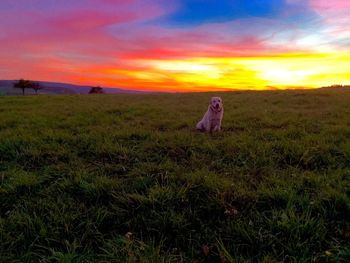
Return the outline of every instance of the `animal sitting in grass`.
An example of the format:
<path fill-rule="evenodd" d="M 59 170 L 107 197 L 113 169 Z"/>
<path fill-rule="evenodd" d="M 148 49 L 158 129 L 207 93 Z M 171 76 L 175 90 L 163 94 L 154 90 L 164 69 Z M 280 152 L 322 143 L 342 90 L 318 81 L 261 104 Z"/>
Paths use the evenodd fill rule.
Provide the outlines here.
<path fill-rule="evenodd" d="M 224 112 L 222 99 L 219 97 L 212 97 L 211 100 L 210 104 L 207 111 L 202 119 L 202 120 L 197 123 L 196 128 L 201 131 L 208 132 L 216 132 L 221 131 L 221 125 L 223 117 Z"/>

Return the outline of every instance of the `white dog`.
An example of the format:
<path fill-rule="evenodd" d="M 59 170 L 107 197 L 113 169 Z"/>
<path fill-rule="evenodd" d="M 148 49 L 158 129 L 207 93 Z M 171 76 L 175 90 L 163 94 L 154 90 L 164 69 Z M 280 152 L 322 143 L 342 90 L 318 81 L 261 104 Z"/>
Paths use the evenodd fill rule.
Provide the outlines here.
<path fill-rule="evenodd" d="M 222 99 L 219 97 L 211 97 L 211 102 L 209 106 L 207 111 L 201 121 L 197 123 L 196 128 L 199 130 L 207 132 L 211 132 L 220 131 L 221 129 L 221 124 L 223 116 L 223 112 L 224 112 Z"/>

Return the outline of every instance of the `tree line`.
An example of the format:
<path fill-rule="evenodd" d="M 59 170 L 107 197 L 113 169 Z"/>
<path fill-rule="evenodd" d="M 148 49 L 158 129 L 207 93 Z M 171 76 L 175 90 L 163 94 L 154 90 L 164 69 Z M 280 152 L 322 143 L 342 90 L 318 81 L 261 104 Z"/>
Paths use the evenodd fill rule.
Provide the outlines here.
<path fill-rule="evenodd" d="M 13 86 L 15 88 L 21 89 L 22 90 L 22 94 L 25 95 L 25 90 L 29 89 L 33 89 L 37 95 L 38 91 L 39 90 L 43 88 L 39 83 L 35 82 L 33 82 L 29 80 L 20 79 L 19 81 L 14 83 Z"/>
<path fill-rule="evenodd" d="M 17 88 L 22 90 L 22 94 L 25 95 L 25 90 L 29 89 L 33 89 L 37 95 L 39 90 L 43 89 L 43 87 L 37 82 L 33 82 L 29 80 L 20 79 L 20 80 L 16 82 L 13 84 L 13 88 Z M 104 92 L 103 88 L 96 86 L 97 87 L 92 87 L 89 92 L 89 94 L 103 94 Z"/>

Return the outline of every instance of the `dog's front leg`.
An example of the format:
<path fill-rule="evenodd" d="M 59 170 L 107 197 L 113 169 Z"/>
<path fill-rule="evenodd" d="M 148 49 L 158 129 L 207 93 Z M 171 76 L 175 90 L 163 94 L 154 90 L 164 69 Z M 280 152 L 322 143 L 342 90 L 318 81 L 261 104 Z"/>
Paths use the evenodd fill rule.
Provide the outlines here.
<path fill-rule="evenodd" d="M 222 114 L 219 120 L 218 127 L 218 131 L 221 131 L 222 118 Z"/>
<path fill-rule="evenodd" d="M 217 131 L 221 131 L 221 120 L 220 120 L 218 125 L 217 126 Z"/>
<path fill-rule="evenodd" d="M 207 132 L 211 132 L 211 125 L 209 121 L 208 120 L 205 124 L 205 131 Z"/>

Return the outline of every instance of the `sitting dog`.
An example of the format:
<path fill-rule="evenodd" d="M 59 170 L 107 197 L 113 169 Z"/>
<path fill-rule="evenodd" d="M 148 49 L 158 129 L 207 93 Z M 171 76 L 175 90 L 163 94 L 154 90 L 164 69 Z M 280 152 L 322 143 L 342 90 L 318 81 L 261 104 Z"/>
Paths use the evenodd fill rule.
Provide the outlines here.
<path fill-rule="evenodd" d="M 221 129 L 221 124 L 223 116 L 223 112 L 224 112 L 222 99 L 219 97 L 211 97 L 211 102 L 209 106 L 207 111 L 201 121 L 197 123 L 196 128 L 199 130 L 207 132 L 211 132 L 220 131 Z"/>

